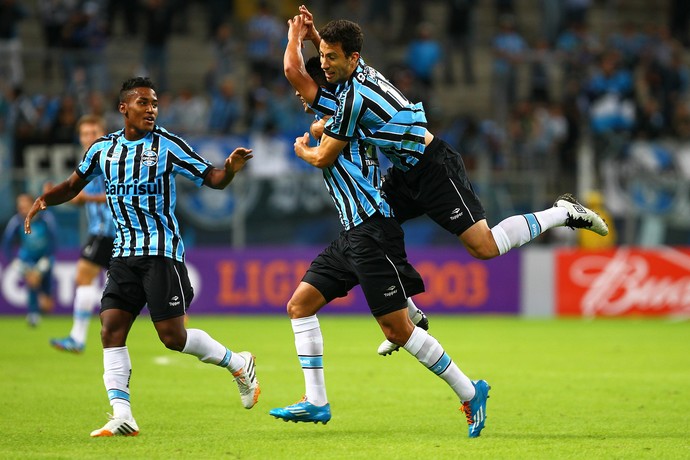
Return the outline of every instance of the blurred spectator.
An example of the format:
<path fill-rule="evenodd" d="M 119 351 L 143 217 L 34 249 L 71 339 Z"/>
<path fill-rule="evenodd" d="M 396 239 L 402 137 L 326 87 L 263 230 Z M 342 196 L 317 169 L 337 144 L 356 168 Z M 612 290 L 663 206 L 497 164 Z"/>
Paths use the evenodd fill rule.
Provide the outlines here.
<path fill-rule="evenodd" d="M 24 76 L 24 72 L 22 60 L 22 42 L 19 33 L 19 23 L 28 16 L 28 12 L 22 3 L 16 0 L 0 0 L 0 80 L 8 81 L 13 87 L 20 86 L 23 82 Z"/>
<path fill-rule="evenodd" d="M 649 41 L 647 37 L 633 21 L 626 21 L 619 32 L 615 32 L 608 38 L 608 47 L 620 53 L 622 61 L 621 65 L 632 70 L 637 63 L 639 57 L 643 52 Z"/>
<path fill-rule="evenodd" d="M 173 12 L 171 7 L 170 0 L 146 0 L 143 6 L 144 26 L 144 47 L 141 65 L 145 70 L 145 74 L 151 77 L 157 84 L 158 91 L 166 91 L 168 88 L 168 44 L 170 36 L 172 32 L 172 24 Z"/>
<path fill-rule="evenodd" d="M 588 112 L 589 122 L 593 135 L 595 154 L 601 159 L 618 155 L 623 145 L 629 137 L 629 133 L 635 123 L 635 113 L 633 101 L 633 82 L 631 73 L 626 69 L 620 67 L 619 55 L 613 51 L 608 51 L 601 56 L 599 64 L 590 80 L 585 85 L 585 93 L 588 104 Z"/>
<path fill-rule="evenodd" d="M 76 135 L 76 125 L 78 120 L 81 115 L 79 111 L 74 97 L 68 94 L 61 96 L 57 113 L 50 130 L 48 142 L 53 143 L 65 143 L 72 144 L 77 142 Z"/>
<path fill-rule="evenodd" d="M 241 108 L 240 103 L 236 94 L 235 83 L 231 78 L 227 77 L 217 89 L 213 90 L 211 96 L 211 103 L 208 129 L 210 133 L 227 135 L 233 133 L 235 127 L 241 119 Z"/>
<path fill-rule="evenodd" d="M 88 90 L 93 89 L 103 90 L 109 86 L 109 76 L 105 52 L 106 42 L 106 26 L 101 20 L 102 15 L 96 2 L 90 1 L 71 11 L 68 20 L 62 29 L 62 48 L 61 56 L 65 89 L 76 94 L 84 89 Z"/>
<path fill-rule="evenodd" d="M 258 87 L 252 92 L 251 99 L 251 107 L 248 111 L 248 129 L 250 133 L 267 132 L 274 132 L 276 128 L 276 123 L 274 119 L 274 113 L 270 107 L 269 102 L 271 97 L 270 92 L 266 87 Z"/>
<path fill-rule="evenodd" d="M 282 76 L 282 41 L 285 34 L 284 24 L 272 12 L 268 2 L 260 1 L 258 10 L 247 22 L 246 51 L 251 71 L 259 76 L 262 84 L 266 85 L 271 81 Z"/>
<path fill-rule="evenodd" d="M 44 42 L 43 67 L 42 66 L 44 80 L 48 81 L 52 78 L 53 60 L 57 55 L 60 61 L 59 55 L 62 50 L 62 32 L 68 21 L 72 12 L 76 6 L 77 0 L 39 0 L 38 7 Z"/>
<path fill-rule="evenodd" d="M 178 96 L 172 102 L 171 110 L 174 114 L 174 119 L 177 123 L 174 130 L 186 135 L 204 133 L 208 126 L 209 112 L 208 104 L 205 98 L 187 86 L 180 91 Z"/>
<path fill-rule="evenodd" d="M 539 4 L 539 8 L 541 12 L 541 34 L 547 41 L 550 46 L 555 46 L 557 38 L 561 31 L 563 26 L 564 8 L 563 0 L 540 0 Z"/>
<path fill-rule="evenodd" d="M 553 64 L 555 59 L 546 39 L 543 38 L 536 41 L 534 48 L 530 51 L 528 56 L 529 66 L 529 79 L 528 83 L 529 99 L 535 102 L 545 103 L 551 101 L 551 82 L 550 69 Z"/>
<path fill-rule="evenodd" d="M 462 59 L 463 80 L 466 85 L 471 85 L 475 84 L 474 52 L 476 28 L 475 23 L 477 0 L 446 0 L 447 8 L 446 16 L 445 55 L 445 80 L 447 84 L 454 84 L 455 79 L 454 64 L 454 57 L 459 53 Z"/>
<path fill-rule="evenodd" d="M 556 50 L 558 59 L 560 59 L 562 68 L 562 81 L 564 89 L 570 81 L 582 82 L 588 77 L 588 70 L 594 61 L 596 56 L 600 51 L 601 46 L 596 36 L 592 34 L 584 23 L 575 23 L 567 26 L 566 28 L 559 36 L 556 43 Z"/>
<path fill-rule="evenodd" d="M 517 101 L 519 84 L 518 79 L 519 65 L 523 60 L 528 47 L 522 36 L 516 30 L 514 16 L 501 16 L 499 26 L 499 30 L 491 42 L 491 47 L 493 54 L 491 100 L 494 118 L 499 124 L 505 124 L 509 108 Z"/>
<path fill-rule="evenodd" d="M 428 96 L 433 88 L 435 72 L 443 57 L 442 48 L 439 42 L 432 37 L 432 26 L 428 23 L 420 23 L 417 27 L 416 37 L 407 47 L 406 66 L 411 69 L 417 80 L 421 83 L 425 95 L 424 99 L 428 99 Z"/>
<path fill-rule="evenodd" d="M 232 27 L 229 23 L 223 23 L 218 26 L 214 35 L 211 40 L 211 48 L 213 59 L 211 66 L 207 75 L 207 84 L 213 87 L 218 87 L 229 77 L 234 73 L 240 62 L 244 59 L 243 52 L 243 43 L 234 36 L 234 31 Z"/>

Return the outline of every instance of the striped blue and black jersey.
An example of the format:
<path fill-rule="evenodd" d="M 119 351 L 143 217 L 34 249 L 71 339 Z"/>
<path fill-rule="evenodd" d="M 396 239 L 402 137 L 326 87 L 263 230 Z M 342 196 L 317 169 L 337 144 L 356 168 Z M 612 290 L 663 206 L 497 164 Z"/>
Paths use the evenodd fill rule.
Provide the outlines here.
<path fill-rule="evenodd" d="M 84 204 L 87 218 L 88 232 L 91 235 L 105 236 L 111 238 L 115 238 L 115 225 L 109 207 L 107 203 L 90 202 Z M 84 192 L 90 195 L 101 195 L 105 193 L 105 183 L 103 177 L 101 176 L 95 178 L 84 187 Z"/>
<path fill-rule="evenodd" d="M 325 127 L 325 133 L 334 138 L 346 141 L 358 138 L 369 144 L 377 146 L 396 168 L 407 171 L 419 161 L 424 152 L 424 139 L 426 131 L 426 117 L 422 103 L 412 103 L 380 73 L 360 60 L 357 67 L 350 78 L 336 88 L 337 109 Z M 325 91 L 319 91 L 313 105 L 321 109 L 327 109 L 331 101 L 325 96 Z"/>
<path fill-rule="evenodd" d="M 381 195 L 380 190 L 380 170 L 375 150 L 372 145 L 365 145 L 360 139 L 352 139 L 340 153 L 332 165 L 322 169 L 324 181 L 337 210 L 341 222 L 346 231 L 360 224 L 367 218 L 378 212 L 387 218 L 392 216 L 391 208 Z M 332 113 L 315 108 L 317 119 Z"/>
<path fill-rule="evenodd" d="M 184 248 L 177 219 L 174 213 L 176 201 L 175 176 L 180 174 L 200 186 L 213 165 L 199 155 L 181 138 L 157 126 L 141 140 L 129 141 L 125 138 L 123 130 L 102 137 L 91 146 L 77 168 L 77 174 L 89 182 L 100 174 L 104 176 L 107 203 L 116 226 L 116 234 L 112 257 L 141 256 L 163 256 L 184 262 Z"/>

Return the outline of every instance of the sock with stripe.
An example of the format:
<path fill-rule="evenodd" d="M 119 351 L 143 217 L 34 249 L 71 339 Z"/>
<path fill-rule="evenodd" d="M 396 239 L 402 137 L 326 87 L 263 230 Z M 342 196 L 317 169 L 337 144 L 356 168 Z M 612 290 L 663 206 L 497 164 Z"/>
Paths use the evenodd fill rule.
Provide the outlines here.
<path fill-rule="evenodd" d="M 121 418 L 129 420 L 134 420 L 132 415 L 130 401 L 129 385 L 132 369 L 127 347 L 121 347 L 103 348 L 104 373 L 103 377 L 110 404 L 113 409 L 113 416 L 117 418 Z"/>
<path fill-rule="evenodd" d="M 207 363 L 214 364 L 221 367 L 227 368 L 231 373 L 235 373 L 244 367 L 246 363 L 244 358 L 238 354 L 231 351 L 211 337 L 209 334 L 202 330 L 196 329 L 187 329 L 187 340 L 182 352 L 188 354 L 195 356 L 201 361 Z"/>
<path fill-rule="evenodd" d="M 100 300 L 101 296 L 101 292 L 96 286 L 90 285 L 85 285 L 76 287 L 75 293 L 73 311 L 73 325 L 69 336 L 78 343 L 82 345 L 86 343 L 86 339 L 88 332 L 88 328 L 94 308 Z"/>
<path fill-rule="evenodd" d="M 452 360 L 437 340 L 426 331 L 416 326 L 414 331 L 403 348 L 418 359 L 421 363 L 447 383 L 459 397 L 462 402 L 471 400 L 474 396 L 475 390 L 470 380 L 459 368 Z"/>
<path fill-rule="evenodd" d="M 548 229 L 565 225 L 567 218 L 567 209 L 559 207 L 554 207 L 542 211 L 521 215 L 512 216 L 505 219 L 491 229 L 495 241 L 501 256 L 513 248 L 519 247 L 529 242 Z"/>
<path fill-rule="evenodd" d="M 323 339 L 318 318 L 315 315 L 303 318 L 292 319 L 291 322 L 295 338 L 295 345 L 299 360 L 303 371 L 305 382 L 305 393 L 308 401 L 317 406 L 321 406 L 328 403 L 326 392 L 323 364 Z"/>

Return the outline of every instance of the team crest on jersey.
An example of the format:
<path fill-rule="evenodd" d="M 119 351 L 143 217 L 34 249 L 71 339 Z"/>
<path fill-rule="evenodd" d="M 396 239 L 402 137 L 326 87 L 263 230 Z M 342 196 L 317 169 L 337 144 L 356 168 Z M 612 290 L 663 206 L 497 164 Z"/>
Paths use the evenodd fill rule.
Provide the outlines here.
<path fill-rule="evenodd" d="M 141 161 L 143 165 L 150 167 L 156 165 L 158 160 L 158 153 L 153 150 L 147 150 L 142 153 L 142 159 Z"/>

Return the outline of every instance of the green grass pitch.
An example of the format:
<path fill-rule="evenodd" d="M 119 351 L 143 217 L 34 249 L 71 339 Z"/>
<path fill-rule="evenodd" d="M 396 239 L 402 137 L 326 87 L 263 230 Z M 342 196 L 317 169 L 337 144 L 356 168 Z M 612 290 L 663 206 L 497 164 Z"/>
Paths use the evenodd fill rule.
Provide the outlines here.
<path fill-rule="evenodd" d="M 234 351 L 249 350 L 257 356 L 257 371 L 263 395 L 253 410 L 242 409 L 236 387 L 227 371 L 199 362 L 196 358 L 166 350 L 158 340 L 147 316 L 136 321 L 128 343 L 133 364 L 131 391 L 134 414 L 142 432 L 135 438 L 89 438 L 89 431 L 104 425 L 109 407 L 102 381 L 102 358 L 96 321 L 91 325 L 89 343 L 83 355 L 73 355 L 50 349 L 48 339 L 68 332 L 70 317 L 47 317 L 37 329 L 29 329 L 20 317 L 0 317 L 0 459 L 78 459 L 82 458 L 155 459 L 317 459 L 495 459 L 690 458 L 690 322 L 670 319 L 569 320 L 430 316 L 430 331 L 470 378 L 485 378 L 491 385 L 486 428 L 479 439 L 467 439 L 467 427 L 450 388 L 402 350 L 387 358 L 375 354 L 382 335 L 371 317 L 341 317 L 320 315 L 325 341 L 325 373 L 334 418 L 326 425 L 284 423 L 269 416 L 268 409 L 296 402 L 303 394 L 303 379 L 295 353 L 292 332 L 287 317 L 191 317 L 188 327 L 202 328 Z"/>

